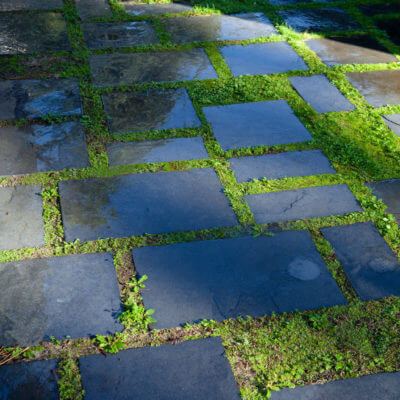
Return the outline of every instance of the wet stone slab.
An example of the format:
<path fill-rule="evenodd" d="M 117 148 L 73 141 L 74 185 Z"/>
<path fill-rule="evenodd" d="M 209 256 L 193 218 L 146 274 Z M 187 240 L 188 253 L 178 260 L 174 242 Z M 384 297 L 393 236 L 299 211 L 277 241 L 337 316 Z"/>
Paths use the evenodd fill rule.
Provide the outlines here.
<path fill-rule="evenodd" d="M 183 81 L 197 79 L 217 79 L 218 76 L 203 49 L 193 49 L 185 51 L 170 51 L 138 53 L 118 53 L 90 56 L 90 64 L 94 83 L 96 87 L 128 85 L 139 83 L 154 81 L 158 82 Z"/>
<path fill-rule="evenodd" d="M 400 11 L 400 4 L 397 2 L 391 2 L 393 3 L 389 3 L 371 4 L 361 5 L 358 7 L 364 14 L 368 16 L 372 16 L 380 14 L 399 13 Z"/>
<path fill-rule="evenodd" d="M 94 18 L 108 18 L 112 17 L 112 14 L 109 2 L 108 0 L 75 0 L 75 2 L 79 16 L 82 20 L 86 20 Z"/>
<path fill-rule="evenodd" d="M 6 11 L 29 10 L 47 10 L 59 8 L 63 7 L 63 0 L 45 0 L 47 1 L 39 0 L 0 0 L 0 11 Z"/>
<path fill-rule="evenodd" d="M 76 115 L 82 113 L 79 91 L 78 79 L 73 78 L 66 78 L 62 79 L 22 80 L 0 81 L 0 120 L 28 118 L 37 118 L 47 114 L 60 115 Z"/>
<path fill-rule="evenodd" d="M 208 338 L 184 342 L 173 346 L 169 344 L 158 347 L 146 347 L 121 351 L 116 355 L 95 355 L 79 358 L 82 382 L 86 400 L 112 400 L 129 399 L 152 400 L 156 399 L 175 400 L 203 400 L 208 399 L 231 400 L 240 399 L 239 391 L 223 347 L 219 338 Z"/>
<path fill-rule="evenodd" d="M 207 119 L 210 123 L 214 134 L 217 140 L 220 144 L 223 150 L 229 150 L 242 147 L 266 146 L 302 142 L 312 140 L 312 137 L 296 116 L 285 100 L 277 100 L 275 101 L 268 101 L 220 106 L 205 107 L 203 110 Z"/>
<path fill-rule="evenodd" d="M 372 223 L 373 222 L 365 222 L 351 225 L 326 228 L 322 229 L 322 233 L 331 244 L 340 263 L 360 298 L 364 301 L 377 299 L 394 295 L 400 296 L 400 262 L 389 246 Z"/>
<path fill-rule="evenodd" d="M 390 129 L 398 136 L 400 137 L 400 114 L 393 114 L 391 115 L 383 115 L 382 118 L 385 123 L 388 127 Z"/>
<path fill-rule="evenodd" d="M 142 92 L 112 92 L 102 96 L 105 111 L 108 118 L 109 128 L 112 133 L 122 133 L 127 132 L 166 129 L 177 129 L 197 127 L 201 126 L 201 123 L 185 88 L 175 89 L 157 90 Z"/>
<path fill-rule="evenodd" d="M 307 231 L 279 233 L 272 237 L 248 237 L 142 248 L 133 250 L 133 256 L 135 267 L 140 275 L 147 274 L 146 289 L 142 293 L 145 308 L 155 309 L 155 328 L 170 328 L 207 319 L 221 321 L 225 319 L 249 315 L 254 317 L 272 313 L 311 309 L 346 303 L 344 298 L 317 251 Z"/>
<path fill-rule="evenodd" d="M 386 181 L 381 181 L 369 183 L 367 185 L 372 191 L 373 195 L 382 200 L 385 204 L 387 206 L 386 211 L 387 212 L 394 215 L 398 223 L 400 223 L 400 180 L 384 180 Z"/>
<path fill-rule="evenodd" d="M 221 184 L 214 170 L 208 168 L 186 171 L 135 174 L 101 179 L 91 179 L 83 181 L 66 181 L 60 182 L 61 206 L 67 240 L 94 240 L 98 238 L 117 237 L 125 237 L 147 233 L 166 233 L 178 231 L 205 229 L 215 227 L 225 227 L 237 225 L 236 218 L 222 190 Z"/>
<path fill-rule="evenodd" d="M 173 2 L 161 4 L 141 4 L 132 0 L 127 2 L 123 2 L 125 9 L 128 14 L 136 16 L 145 15 L 159 15 L 171 13 L 182 13 L 193 12 L 193 7 L 189 3 L 181 2 Z"/>
<path fill-rule="evenodd" d="M 97 334 L 104 335 L 122 331 L 122 326 L 117 319 L 122 310 L 116 274 L 111 254 L 85 254 L 43 259 L 34 259 L 0 264 L 0 288 L 2 295 L 0 301 L 0 305 L 2 312 L 0 316 L 0 345 L 34 345 L 53 336 L 57 339 L 65 339 L 68 334 L 72 338 L 88 337 Z"/>
<path fill-rule="evenodd" d="M 378 27 L 379 28 L 387 32 L 390 38 L 395 44 L 400 45 L 400 29 L 399 31 L 400 17 L 395 19 L 378 20 L 374 22 Z"/>
<path fill-rule="evenodd" d="M 354 105 L 331 83 L 325 75 L 312 75 L 314 76 L 300 77 L 292 77 L 288 79 L 299 94 L 316 112 L 321 113 L 344 111 L 350 111 L 355 109 Z"/>
<path fill-rule="evenodd" d="M 245 195 L 246 199 L 251 211 L 253 212 L 256 223 L 264 223 L 283 222 L 322 217 L 327 217 L 335 215 L 341 215 L 353 212 L 359 212 L 363 211 L 359 204 L 347 186 L 343 184 L 328 186 L 312 187 L 294 190 L 259 194 Z"/>
<path fill-rule="evenodd" d="M 307 65 L 291 47 L 287 42 L 278 42 L 276 43 L 260 43 L 245 45 L 234 45 L 221 48 L 220 51 L 226 61 L 234 76 L 247 75 L 245 74 L 257 75 L 286 72 L 292 70 L 304 70 L 308 69 Z"/>

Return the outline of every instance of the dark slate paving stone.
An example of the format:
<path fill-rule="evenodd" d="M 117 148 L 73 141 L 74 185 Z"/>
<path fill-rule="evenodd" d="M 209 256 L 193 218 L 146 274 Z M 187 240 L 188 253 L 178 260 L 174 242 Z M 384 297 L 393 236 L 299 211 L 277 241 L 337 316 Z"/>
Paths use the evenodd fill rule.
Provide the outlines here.
<path fill-rule="evenodd" d="M 301 76 L 289 78 L 290 82 L 302 98 L 318 113 L 323 113 L 337 111 L 349 111 L 355 109 L 354 105 L 331 83 L 325 75 L 312 75 L 314 76 L 301 77 Z"/>
<path fill-rule="evenodd" d="M 400 137 L 400 114 L 394 114 L 390 115 L 383 115 L 382 118 L 388 127 L 390 129 L 398 136 Z"/>
<path fill-rule="evenodd" d="M 304 70 L 308 69 L 307 65 L 291 47 L 287 42 L 277 42 L 275 43 L 258 43 L 246 45 L 234 45 L 221 48 L 220 51 L 225 59 L 234 76 L 246 75 L 247 74 L 256 75 L 285 72 L 292 70 Z"/>
<path fill-rule="evenodd" d="M 214 135 L 224 150 L 229 150 L 241 147 L 284 144 L 302 142 L 312 140 L 311 136 L 295 115 L 285 100 L 259 102 L 207 107 L 203 108 L 206 118 L 210 122 Z"/>
<path fill-rule="evenodd" d="M 77 9 L 79 15 L 82 20 L 86 20 L 94 18 L 103 18 L 101 17 L 107 18 L 112 17 L 111 9 L 108 0 L 75 0 L 76 5 Z"/>
<path fill-rule="evenodd" d="M 0 148 L 0 176 L 12 175 L 61 170 L 65 168 L 84 168 L 89 166 L 89 160 L 85 142 L 84 130 L 80 124 L 75 122 L 67 122 L 50 126 L 36 125 L 23 127 L 11 126 L 0 128 L 0 141 L 2 145 Z"/>
<path fill-rule="evenodd" d="M 201 159 L 210 158 L 204 146 L 202 138 L 196 137 L 194 138 L 181 138 L 160 140 L 137 142 L 114 143 L 107 146 L 108 157 L 110 166 L 114 166 L 126 164 L 133 164 L 150 163 Z"/>
<path fill-rule="evenodd" d="M 59 396 L 57 382 L 52 370 L 57 370 L 57 360 L 52 360 L 29 362 L 0 366 L 0 399 L 5 400 L 22 400 L 26 399 L 35 400 L 58 400 Z"/>
<path fill-rule="evenodd" d="M 395 18 L 397 19 L 376 20 L 375 23 L 379 28 L 387 32 L 390 38 L 395 44 L 400 45 L 400 29 L 399 31 L 400 18 Z"/>
<path fill-rule="evenodd" d="M 0 0 L 0 11 L 6 11 L 29 10 L 47 10 L 59 8 L 63 7 L 63 0 L 45 0 L 47 1 L 39 0 Z"/>
<path fill-rule="evenodd" d="M 263 223 L 282 222 L 321 217 L 325 217 L 363 211 L 348 187 L 343 184 L 328 186 L 312 187 L 294 190 L 250 195 L 244 195 L 254 216 L 256 223 Z"/>
<path fill-rule="evenodd" d="M 351 84 L 355 86 L 368 103 L 375 107 L 379 107 L 389 105 L 396 105 L 400 104 L 400 70 L 387 70 L 383 71 L 368 71 L 363 73 L 355 72 L 346 74 Z"/>
<path fill-rule="evenodd" d="M 82 181 L 60 181 L 61 205 L 67 240 L 93 240 L 98 238 L 117 237 L 123 237 L 148 233 L 161 233 L 237 225 L 236 218 L 226 198 L 223 193 L 221 184 L 214 170 L 208 168 L 186 171 L 135 174 L 102 179 L 93 179 Z"/>
<path fill-rule="evenodd" d="M 116 53 L 90 56 L 90 64 L 94 83 L 96 87 L 127 85 L 152 81 L 160 82 L 194 80 L 195 79 L 217 79 L 218 76 L 203 49 L 194 49 L 185 51 L 169 51 L 137 53 Z"/>
<path fill-rule="evenodd" d="M 39 53 L 50 51 L 70 50 L 69 39 L 64 18 L 61 13 L 49 12 L 43 12 L 35 14 L 4 14 L 0 15 L 0 24 L 2 33 L 0 37 L 0 55 Z"/>
<path fill-rule="evenodd" d="M 400 180 L 384 180 L 386 181 L 381 181 L 369 183 L 367 185 L 372 191 L 373 195 L 379 198 L 384 202 L 387 207 L 386 211 L 391 214 L 395 216 L 398 223 L 400 223 Z"/>
<path fill-rule="evenodd" d="M 28 118 L 35 118 L 43 116 L 47 114 L 68 115 L 82 114 L 78 80 L 74 78 L 63 78 L 61 79 L 23 80 L 0 81 L 0 120 Z"/>
<path fill-rule="evenodd" d="M 389 246 L 372 223 L 373 222 L 365 222 L 351 225 L 326 228 L 322 229 L 322 232 L 325 237 L 332 245 L 335 251 L 336 255 L 357 293 L 363 301 L 377 299 L 393 295 L 400 296 L 400 264 L 398 259 Z"/>
<path fill-rule="evenodd" d="M 392 2 L 394 3 L 390 3 L 372 4 L 360 5 L 359 8 L 365 15 L 369 16 L 373 16 L 377 14 L 399 13 L 400 11 L 400 4 L 397 2 Z"/>
<path fill-rule="evenodd" d="M 68 334 L 73 338 L 86 337 L 98 334 L 104 335 L 122 331 L 122 326 L 117 319 L 122 310 L 117 278 L 111 254 L 86 254 L 43 259 L 34 259 L 0 264 L 0 288 L 2 295 L 0 299 L 0 305 L 2 312 L 0 316 L 0 345 L 34 345 L 53 336 L 58 339 L 65 339 Z"/>
<path fill-rule="evenodd" d="M 41 186 L 36 185 L 32 186 L 27 186 L 5 187 L 0 188 L 0 250 L 8 250 L 29 247 L 40 247 L 44 246 L 44 228 L 42 216 L 43 209 L 41 193 Z"/>
<path fill-rule="evenodd" d="M 281 179 L 287 177 L 299 177 L 311 175 L 315 175 L 336 173 L 335 169 L 330 166 L 330 163 L 321 150 L 307 150 L 305 151 L 298 151 L 275 154 L 270 154 L 259 156 L 249 157 L 233 158 L 229 160 L 235 176 L 238 182 L 243 182 L 250 181 L 254 179 Z"/>
<path fill-rule="evenodd" d="M 222 320 L 242 316 L 261 316 L 274 312 L 278 313 L 292 311 L 296 309 L 304 310 L 336 305 L 345 303 L 343 296 L 322 260 L 306 231 L 278 233 L 273 237 L 248 237 L 142 248 L 133 250 L 135 267 L 139 274 L 146 274 L 149 278 L 142 294 L 145 307 L 155 309 L 155 328 L 170 328 L 204 319 Z"/>
<path fill-rule="evenodd" d="M 120 133 L 136 131 L 144 131 L 158 129 L 176 129 L 196 127 L 202 126 L 190 98 L 185 88 L 175 89 L 157 90 L 142 92 L 112 92 L 102 96 L 105 110 L 109 123 L 110 131 L 114 133 Z"/>
<path fill-rule="evenodd" d="M 188 3 L 181 2 L 158 4 L 139 4 L 133 0 L 128 2 L 124 2 L 125 9 L 127 13 L 135 16 L 142 15 L 160 15 L 170 13 L 178 13 L 193 12 L 193 7 Z"/>

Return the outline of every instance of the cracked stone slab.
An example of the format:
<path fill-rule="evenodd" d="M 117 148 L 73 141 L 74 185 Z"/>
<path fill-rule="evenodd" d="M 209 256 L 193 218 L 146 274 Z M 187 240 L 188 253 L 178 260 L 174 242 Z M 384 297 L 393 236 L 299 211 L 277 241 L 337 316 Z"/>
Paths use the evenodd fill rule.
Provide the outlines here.
<path fill-rule="evenodd" d="M 25 118 L 37 118 L 47 114 L 60 115 L 76 115 L 82 113 L 81 102 L 79 90 L 78 80 L 74 78 L 62 78 L 58 79 L 20 80 L 0 81 L 0 120 L 18 119 Z"/>
<path fill-rule="evenodd" d="M 399 28 L 400 18 L 396 18 L 394 19 L 376 20 L 375 23 L 378 27 L 379 28 L 387 32 L 390 38 L 396 45 L 400 45 L 400 33 Z M 400 4 L 399 7 L 400 9 Z"/>
<path fill-rule="evenodd" d="M 155 328 L 170 328 L 207 319 L 220 321 L 241 316 L 262 316 L 273 312 L 277 313 L 326 307 L 346 303 L 336 283 L 329 272 L 306 231 L 278 233 L 274 236 L 246 237 L 140 248 L 132 251 L 136 270 L 141 275 L 147 274 L 146 289 L 142 293 L 145 308 L 154 308 Z"/>
<path fill-rule="evenodd" d="M 294 221 L 296 220 L 332 216 L 364 211 L 363 210 L 346 184 L 342 184 L 328 186 L 312 187 L 294 190 L 247 195 L 244 196 L 253 214 L 257 224 L 266 223 Z"/>
<path fill-rule="evenodd" d="M 112 14 L 109 2 L 108 0 L 75 0 L 75 2 L 79 16 L 82 20 L 86 20 L 94 18 L 103 18 L 101 17 L 107 18 L 112 17 Z"/>
<path fill-rule="evenodd" d="M 43 258 L 4 263 L 0 264 L 0 288 L 2 295 L 0 299 L 0 345 L 34 345 L 53 336 L 57 339 L 65 339 L 68 335 L 72 338 L 90 337 L 96 334 L 105 335 L 122 331 L 123 327 L 117 319 L 122 310 L 117 278 L 111 254 L 85 254 L 50 258 Z"/>
<path fill-rule="evenodd" d="M 177 129 L 197 127 L 202 125 L 197 115 L 190 98 L 185 88 L 178 89 L 152 90 L 144 92 L 111 92 L 102 96 L 105 112 L 108 118 L 109 129 L 113 133 L 118 133 L 164 129 Z"/>
<path fill-rule="evenodd" d="M 365 14 L 365 15 L 374 17 L 372 16 L 379 14 L 399 13 L 400 11 L 400 4 L 397 2 L 390 3 L 389 2 L 387 3 L 371 4 L 361 5 L 357 7 Z"/>
<path fill-rule="evenodd" d="M 159 82 L 183 81 L 197 79 L 217 79 L 218 77 L 208 57 L 203 49 L 193 49 L 184 51 L 167 51 L 136 53 L 117 53 L 97 55 L 91 55 L 89 59 L 94 83 L 96 87 L 130 85 L 152 81 Z"/>
<path fill-rule="evenodd" d="M 390 129 L 398 136 L 400 137 L 400 114 L 392 114 L 390 115 L 382 115 L 382 118 L 385 123 L 388 127 Z"/>
<path fill-rule="evenodd" d="M 355 109 L 354 105 L 331 83 L 325 75 L 312 75 L 314 76 L 301 77 L 301 76 L 289 78 L 290 82 L 299 94 L 316 112 L 321 113 L 344 111 L 350 111 Z"/>
<path fill-rule="evenodd" d="M 297 151 L 274 154 L 269 154 L 258 156 L 244 157 L 228 159 L 230 163 L 236 179 L 239 183 L 253 180 L 254 179 L 280 179 L 288 177 L 300 177 L 312 175 L 329 174 L 336 173 L 336 169 L 332 168 L 328 159 L 321 150 L 307 150 L 303 151 Z"/>
<path fill-rule="evenodd" d="M 247 75 L 245 74 L 257 75 L 286 72 L 293 70 L 306 70 L 308 67 L 298 54 L 292 48 L 287 42 L 277 42 L 275 43 L 256 43 L 245 45 L 235 45 L 223 47 L 220 50 L 234 76 Z"/>
<path fill-rule="evenodd" d="M 226 197 L 223 193 L 223 189 L 215 171 L 209 168 L 184 171 L 149 173 L 83 180 L 63 181 L 59 183 L 61 199 L 61 206 L 67 241 L 74 240 L 78 237 L 82 240 L 94 240 L 98 238 L 119 237 L 125 237 L 147 233 L 167 233 L 179 231 L 196 230 L 218 227 L 227 227 L 237 225 L 237 221 Z"/>
<path fill-rule="evenodd" d="M 81 369 L 82 383 L 86 400 L 112 400 L 129 399 L 152 400 L 156 399 L 173 400 L 203 400 L 208 399 L 231 400 L 240 399 L 239 390 L 223 347 L 220 338 L 208 338 L 185 342 L 174 345 L 169 344 L 156 347 L 145 347 L 120 351 L 117 355 L 96 355 L 86 356 L 79 359 Z"/>
<path fill-rule="evenodd" d="M 6 11 L 29 10 L 47 10 L 59 8 L 63 7 L 63 0 L 45 0 L 47 1 L 39 0 L 0 0 L 0 11 Z"/>
<path fill-rule="evenodd" d="M 171 14 L 193 12 L 194 10 L 192 6 L 188 3 L 180 2 L 175 2 L 156 4 L 141 4 L 137 2 L 133 1 L 123 2 L 126 11 L 128 14 L 136 16 L 145 15 L 156 15 Z"/>
<path fill-rule="evenodd" d="M 363 301 L 373 300 L 394 295 L 400 296 L 400 262 L 380 233 L 371 222 L 365 222 L 350 225 L 326 228 L 321 230 L 326 239 L 331 243 L 337 257 L 350 281 L 358 294 Z"/>
<path fill-rule="evenodd" d="M 296 116 L 285 100 L 276 100 L 274 101 L 267 101 L 218 106 L 204 107 L 203 110 L 206 117 L 210 123 L 214 134 L 221 146 L 223 150 L 230 150 L 236 148 L 254 146 L 266 146 L 302 142 L 312 140 L 312 137 Z"/>

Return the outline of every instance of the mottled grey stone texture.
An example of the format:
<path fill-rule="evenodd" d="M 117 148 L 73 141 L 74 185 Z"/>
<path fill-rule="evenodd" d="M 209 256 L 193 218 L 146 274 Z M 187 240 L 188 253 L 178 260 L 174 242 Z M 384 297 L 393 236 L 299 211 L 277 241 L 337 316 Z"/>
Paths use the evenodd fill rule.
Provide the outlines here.
<path fill-rule="evenodd" d="M 312 75 L 314 76 L 300 77 L 302 76 L 288 78 L 296 90 L 305 101 L 310 104 L 315 111 L 319 113 L 323 113 L 337 111 L 349 111 L 355 109 L 354 105 L 329 81 L 325 75 Z"/>
<path fill-rule="evenodd" d="M 53 336 L 58 339 L 65 339 L 67 335 L 75 338 L 92 336 L 97 334 L 104 335 L 122 331 L 122 325 L 118 322 L 117 317 L 122 311 L 117 279 L 111 254 L 85 254 L 43 259 L 33 259 L 0 264 L 0 290 L 2 294 L 0 298 L 0 345 L 34 345 Z"/>
<path fill-rule="evenodd" d="M 311 136 L 295 115 L 285 100 L 259 102 L 207 107 L 203 108 L 206 118 L 210 122 L 214 135 L 224 150 L 228 150 L 236 148 L 252 146 L 264 146 L 301 142 L 312 140 Z"/>
<path fill-rule="evenodd" d="M 125 7 L 127 13 L 135 16 L 142 15 L 160 15 L 170 13 L 178 13 L 193 12 L 193 7 L 188 3 L 181 2 L 158 4 L 141 4 L 135 1 L 129 1 L 123 3 Z"/>
<path fill-rule="evenodd" d="M 103 18 L 101 17 L 107 18 L 112 17 L 111 9 L 108 0 L 75 0 L 76 5 L 77 9 L 79 15 L 82 20 L 86 20 L 94 18 Z"/>
<path fill-rule="evenodd" d="M 79 181 L 60 181 L 61 206 L 67 241 L 79 238 L 83 240 L 93 240 L 98 238 L 117 237 L 123 237 L 148 233 L 161 233 L 218 227 L 232 226 L 237 224 L 236 218 L 222 190 L 221 184 L 214 170 L 208 168 L 186 171 L 151 173 L 146 173 L 108 178 Z"/>
<path fill-rule="evenodd" d="M 256 223 L 263 223 L 282 222 L 321 217 L 325 217 L 363 211 L 348 187 L 343 184 L 328 186 L 312 187 L 294 190 L 250 195 L 245 196 L 250 208 L 254 215 Z"/>
<path fill-rule="evenodd" d="M 47 114 L 68 115 L 74 115 L 82 113 L 79 91 L 78 80 L 74 78 L 63 78 L 59 79 L 23 80 L 0 81 L 0 120 L 28 118 L 35 118 L 43 116 Z"/>
<path fill-rule="evenodd" d="M 373 195 L 381 199 L 385 204 L 387 206 L 386 211 L 391 214 L 395 216 L 398 223 L 400 223 L 400 180 L 396 179 L 394 180 L 388 180 L 369 183 L 367 185 L 372 191 Z"/>
<path fill-rule="evenodd" d="M 382 115 L 382 118 L 385 123 L 388 127 L 390 129 L 398 136 L 400 137 L 400 114 L 392 114 L 390 115 Z"/>
<path fill-rule="evenodd" d="M 111 133 L 119 133 L 160 129 L 175 129 L 197 127 L 202 125 L 197 115 L 190 98 L 185 88 L 177 89 L 153 90 L 142 92 L 113 92 L 103 95 L 102 98 Z"/>
<path fill-rule="evenodd" d="M 365 15 L 372 16 L 373 16 L 377 14 L 400 13 L 400 6 L 399 2 L 394 2 L 390 3 L 386 3 L 372 4 L 360 5 L 359 8 Z"/>
<path fill-rule="evenodd" d="M 187 323 L 193 323 L 205 319 L 221 320 L 249 315 L 255 317 L 275 312 L 280 313 L 297 309 L 302 310 L 345 304 L 344 298 L 317 251 L 307 231 L 278 233 L 274 236 L 247 237 L 133 249 L 133 257 L 136 269 L 140 275 L 147 274 L 146 288 L 142 293 L 145 308 L 155 309 L 155 328 L 171 328 Z"/>
<path fill-rule="evenodd" d="M 0 11 L 5 11 L 28 10 L 40 10 L 62 8 L 63 6 L 63 0 L 45 0 L 47 1 L 41 0 L 0 0 Z"/>
<path fill-rule="evenodd" d="M 277 42 L 275 43 L 257 43 L 246 45 L 235 45 L 223 47 L 220 50 L 234 76 L 247 75 L 245 74 L 257 75 L 286 72 L 292 70 L 305 70 L 309 68 L 300 57 L 291 47 L 287 42 Z"/>
<path fill-rule="evenodd" d="M 327 174 L 336 173 L 335 169 L 330 166 L 330 163 L 321 150 L 307 150 L 305 151 L 298 151 L 275 154 L 268 154 L 260 156 L 233 158 L 229 160 L 231 167 L 238 182 L 250 181 L 254 179 L 281 179 L 287 177 L 299 177 L 311 175 Z"/>
<path fill-rule="evenodd" d="M 217 79 L 218 76 L 203 49 L 193 49 L 184 51 L 170 51 L 135 53 L 117 53 L 98 55 L 92 55 L 89 59 L 95 87 L 129 85 L 152 81 L 160 82 L 194 80 L 195 79 Z"/>

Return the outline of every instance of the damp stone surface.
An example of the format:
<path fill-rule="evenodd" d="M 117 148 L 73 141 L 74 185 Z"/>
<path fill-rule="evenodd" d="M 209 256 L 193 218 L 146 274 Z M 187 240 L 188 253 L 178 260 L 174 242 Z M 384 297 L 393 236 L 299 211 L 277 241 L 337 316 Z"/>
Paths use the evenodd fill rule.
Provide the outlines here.
<path fill-rule="evenodd" d="M 189 3 L 179 2 L 173 2 L 157 4 L 139 4 L 134 1 L 129 1 L 127 2 L 123 2 L 126 12 L 131 15 L 135 16 L 150 15 L 154 15 L 171 14 L 192 12 L 194 11 L 193 7 Z"/>
<path fill-rule="evenodd" d="M 8 11 L 31 10 L 47 10 L 59 8 L 63 7 L 63 0 L 49 0 L 45 1 L 41 0 L 0 0 L 0 11 Z"/>
<path fill-rule="evenodd" d="M 76 0 L 75 2 L 76 6 L 79 16 L 82 20 L 88 20 L 94 18 L 108 18 L 112 17 L 112 14 L 109 2 L 108 0 Z"/>
<path fill-rule="evenodd" d="M 386 115 L 382 115 L 382 118 L 385 123 L 388 127 L 390 129 L 398 136 L 400 137 L 400 114 L 388 114 Z"/>

